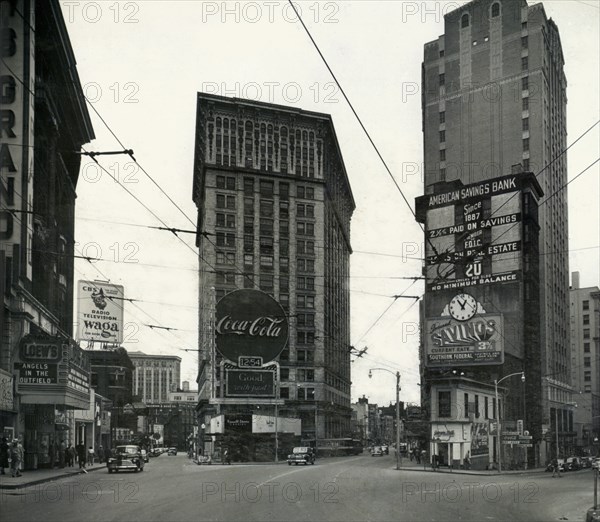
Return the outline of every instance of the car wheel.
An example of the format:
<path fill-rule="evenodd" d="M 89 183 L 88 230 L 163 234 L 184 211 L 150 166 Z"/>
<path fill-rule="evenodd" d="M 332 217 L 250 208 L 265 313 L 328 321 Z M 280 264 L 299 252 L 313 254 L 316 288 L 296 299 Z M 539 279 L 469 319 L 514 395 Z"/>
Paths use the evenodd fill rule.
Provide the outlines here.
<path fill-rule="evenodd" d="M 290 466 L 293 464 L 290 462 L 288 462 L 288 465 Z"/>
<path fill-rule="evenodd" d="M 311 465 L 314 465 L 314 461 L 315 460 L 311 461 Z"/>

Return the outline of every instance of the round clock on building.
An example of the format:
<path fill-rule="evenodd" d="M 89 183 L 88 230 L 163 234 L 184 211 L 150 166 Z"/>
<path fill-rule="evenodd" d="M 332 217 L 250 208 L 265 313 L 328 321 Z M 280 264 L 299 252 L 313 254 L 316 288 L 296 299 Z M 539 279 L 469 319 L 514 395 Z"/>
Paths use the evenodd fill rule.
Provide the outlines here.
<path fill-rule="evenodd" d="M 477 310 L 477 302 L 475 298 L 469 294 L 461 293 L 452 298 L 449 305 L 449 314 L 455 319 L 459 321 L 465 321 L 473 317 Z"/>

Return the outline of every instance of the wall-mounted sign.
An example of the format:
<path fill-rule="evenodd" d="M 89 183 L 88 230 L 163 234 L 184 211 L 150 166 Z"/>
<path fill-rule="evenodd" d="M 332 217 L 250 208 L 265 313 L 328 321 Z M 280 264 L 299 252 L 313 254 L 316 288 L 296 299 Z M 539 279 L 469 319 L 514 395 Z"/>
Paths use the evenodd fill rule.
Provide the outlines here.
<path fill-rule="evenodd" d="M 29 340 L 21 343 L 19 350 L 21 360 L 34 362 L 38 361 L 49 362 L 58 362 L 62 360 L 63 343 L 59 340 L 49 340 L 46 342 L 39 340 Z"/>
<path fill-rule="evenodd" d="M 124 286 L 95 281 L 78 281 L 78 308 L 77 339 L 115 343 L 121 343 L 123 339 Z"/>
<path fill-rule="evenodd" d="M 12 374 L 4 370 L 0 369 L 0 410 L 8 411 L 12 411 L 14 407 L 13 378 Z"/>
<path fill-rule="evenodd" d="M 237 290 L 226 295 L 217 303 L 216 312 L 216 342 L 218 351 L 227 359 L 231 361 L 236 361 L 242 356 L 262 357 L 263 361 L 268 362 L 274 360 L 286 346 L 288 338 L 288 321 L 284 311 L 280 304 L 267 294 L 257 290 Z"/>
<path fill-rule="evenodd" d="M 252 433 L 252 414 L 226 414 L 224 422 L 225 426 L 225 432 L 245 432 Z"/>
<path fill-rule="evenodd" d="M 487 420 L 486 422 L 473 422 L 471 425 L 471 456 L 486 455 L 489 453 L 489 428 Z"/>
<path fill-rule="evenodd" d="M 263 397 L 275 397 L 275 371 L 245 370 L 228 369 L 226 372 L 226 397 L 244 397 L 248 396 Z"/>
<path fill-rule="evenodd" d="M 458 321 L 450 317 L 445 317 L 426 320 L 425 343 L 426 364 L 431 367 L 460 366 L 502 364 L 504 360 L 503 333 L 503 320 L 502 315 L 486 314 L 476 316 L 466 321 Z"/>

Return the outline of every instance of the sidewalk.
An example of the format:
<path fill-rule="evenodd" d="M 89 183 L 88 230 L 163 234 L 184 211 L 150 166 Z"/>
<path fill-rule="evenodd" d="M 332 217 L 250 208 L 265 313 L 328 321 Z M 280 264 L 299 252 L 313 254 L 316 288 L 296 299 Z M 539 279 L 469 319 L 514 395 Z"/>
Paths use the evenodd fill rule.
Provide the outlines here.
<path fill-rule="evenodd" d="M 502 472 L 498 472 L 498 470 L 479 470 L 454 468 L 450 468 L 446 466 L 439 467 L 434 470 L 429 463 L 425 465 L 403 458 L 400 470 L 420 471 L 436 473 L 446 473 L 466 475 L 494 476 L 505 475 L 520 475 L 545 472 L 546 467 L 540 468 L 532 468 L 520 470 L 502 470 Z"/>
<path fill-rule="evenodd" d="M 6 475 L 0 475 L 0 489 L 5 490 L 11 490 L 25 488 L 31 486 L 64 478 L 76 476 L 85 473 L 77 466 L 61 468 L 30 470 L 22 471 L 21 477 L 12 477 L 9 469 Z M 97 463 L 92 466 L 85 467 L 87 472 L 102 469 L 106 469 L 106 464 Z"/>

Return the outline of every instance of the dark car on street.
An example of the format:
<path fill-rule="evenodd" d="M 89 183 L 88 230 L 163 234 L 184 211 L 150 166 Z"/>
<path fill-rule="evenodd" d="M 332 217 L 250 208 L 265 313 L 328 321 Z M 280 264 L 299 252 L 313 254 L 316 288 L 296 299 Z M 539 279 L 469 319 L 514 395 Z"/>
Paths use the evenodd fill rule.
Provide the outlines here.
<path fill-rule="evenodd" d="M 313 449 L 309 447 L 295 447 L 290 455 L 289 453 L 287 460 L 288 465 L 297 465 L 300 463 L 307 465 L 309 464 L 314 465 L 315 457 Z"/>
<path fill-rule="evenodd" d="M 109 473 L 116 472 L 122 470 L 132 470 L 136 472 L 144 471 L 144 459 L 141 448 L 139 446 L 131 445 L 124 445 L 122 446 L 117 446 L 111 457 L 108 458 L 107 467 Z"/>

